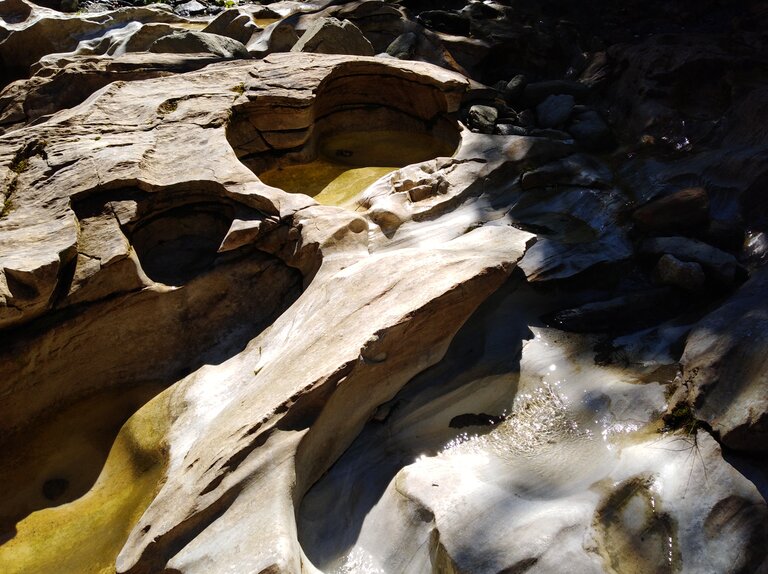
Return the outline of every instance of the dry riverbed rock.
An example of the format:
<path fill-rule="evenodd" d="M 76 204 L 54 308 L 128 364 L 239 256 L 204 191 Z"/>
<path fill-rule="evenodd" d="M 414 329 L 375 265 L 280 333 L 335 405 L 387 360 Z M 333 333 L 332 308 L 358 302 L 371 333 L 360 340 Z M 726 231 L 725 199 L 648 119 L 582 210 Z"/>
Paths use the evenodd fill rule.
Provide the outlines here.
<path fill-rule="evenodd" d="M 20 0 L 0 3 L 0 56 L 4 63 L 0 104 L 0 340 L 0 572 L 219 574 L 224 572 L 377 574 L 555 572 L 613 573 L 764 572 L 768 567 L 765 351 L 765 137 L 742 119 L 762 113 L 760 13 L 739 19 L 733 6 L 702 20 L 701 9 L 643 4 L 451 2 L 273 2 L 267 7 L 243 5 L 191 23 L 163 7 L 134 7 L 67 15 Z M 711 65 L 723 72 L 687 100 L 689 84 Z M 709 43 L 690 30 L 711 26 L 739 41 Z M 651 34 L 662 22 L 680 36 Z"/>

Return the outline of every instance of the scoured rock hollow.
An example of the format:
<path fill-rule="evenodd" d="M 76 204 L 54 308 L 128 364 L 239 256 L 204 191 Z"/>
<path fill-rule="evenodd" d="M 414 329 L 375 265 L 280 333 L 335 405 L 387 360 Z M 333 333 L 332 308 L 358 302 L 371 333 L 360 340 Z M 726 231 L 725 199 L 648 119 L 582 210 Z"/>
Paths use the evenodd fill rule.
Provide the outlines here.
<path fill-rule="evenodd" d="M 0 1 L 0 409 L 0 571 L 12 573 L 415 573 L 768 573 L 766 313 L 766 81 L 768 12 L 759 1 L 736 6 L 714 0 L 693 8 L 663 3 L 460 1 L 279 2 L 222 7 L 208 1 L 137 7 L 118 1 L 37 5 L 24 0 Z"/>

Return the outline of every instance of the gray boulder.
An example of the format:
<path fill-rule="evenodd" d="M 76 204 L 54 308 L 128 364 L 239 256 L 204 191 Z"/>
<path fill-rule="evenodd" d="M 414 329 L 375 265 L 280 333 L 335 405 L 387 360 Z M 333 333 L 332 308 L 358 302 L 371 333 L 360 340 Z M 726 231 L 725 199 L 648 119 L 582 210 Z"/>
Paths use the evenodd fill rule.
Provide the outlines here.
<path fill-rule="evenodd" d="M 768 308 L 765 295 L 768 284 L 768 268 L 760 268 L 753 276 L 727 303 L 703 319 L 689 335 L 681 361 L 682 377 L 688 394 L 687 400 L 696 418 L 707 422 L 720 436 L 723 443 L 731 448 L 759 453 L 768 453 Z"/>
<path fill-rule="evenodd" d="M 544 128 L 554 128 L 565 124 L 569 119 L 573 111 L 575 104 L 575 99 L 572 95 L 566 94 L 561 94 L 557 95 L 552 95 L 548 97 L 540 104 L 536 108 L 536 112 L 539 125 Z"/>
<path fill-rule="evenodd" d="M 175 7 L 174 12 L 180 15 L 187 16 L 195 16 L 205 14 L 206 10 L 206 6 L 196 0 L 191 0 L 187 2 L 179 5 Z"/>
<path fill-rule="evenodd" d="M 654 270 L 654 275 L 657 281 L 664 285 L 676 286 L 689 291 L 696 291 L 704 285 L 705 281 L 705 274 L 700 264 L 695 262 L 685 262 L 681 261 L 672 255 L 666 254 L 660 258 Z"/>
<path fill-rule="evenodd" d="M 306 52 L 330 54 L 341 54 L 365 56 L 373 56 L 375 52 L 371 44 L 354 24 L 347 20 L 339 20 L 335 18 L 321 18 L 312 24 L 291 49 L 292 52 Z"/>
<path fill-rule="evenodd" d="M 697 263 L 709 271 L 724 285 L 730 285 L 735 281 L 737 272 L 740 268 L 736 259 L 733 255 L 697 240 L 681 237 L 659 237 L 644 240 L 640 247 L 640 253 L 664 255 L 670 254 L 680 261 Z"/>
<path fill-rule="evenodd" d="M 498 117 L 498 110 L 492 106 L 478 105 L 473 105 L 469 110 L 469 126 L 475 131 L 482 133 L 489 134 L 493 133 L 496 121 Z"/>
<path fill-rule="evenodd" d="M 400 59 L 411 59 L 414 55 L 416 51 L 416 46 L 418 39 L 415 33 L 411 32 L 407 32 L 394 39 L 386 49 L 386 53 L 393 57 Z"/>
<path fill-rule="evenodd" d="M 158 53 L 209 53 L 225 58 L 248 58 L 248 51 L 242 43 L 228 37 L 197 31 L 187 30 L 177 32 L 161 37 L 150 46 L 149 52 Z"/>
<path fill-rule="evenodd" d="M 254 32 L 259 29 L 248 14 L 242 12 L 238 9 L 228 9 L 220 13 L 208 26 L 203 29 L 203 32 L 215 34 L 228 37 L 244 44 L 247 44 Z"/>
<path fill-rule="evenodd" d="M 267 26 L 261 34 L 257 34 L 247 45 L 250 55 L 256 58 L 261 58 L 271 53 L 289 52 L 298 41 L 299 37 L 294 26 L 287 18 Z"/>

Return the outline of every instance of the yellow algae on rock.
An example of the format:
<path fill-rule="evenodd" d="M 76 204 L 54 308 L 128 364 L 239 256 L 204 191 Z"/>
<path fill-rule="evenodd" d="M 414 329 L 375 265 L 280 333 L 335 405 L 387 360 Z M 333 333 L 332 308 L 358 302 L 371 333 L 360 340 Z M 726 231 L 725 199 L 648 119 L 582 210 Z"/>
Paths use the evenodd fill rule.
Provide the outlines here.
<path fill-rule="evenodd" d="M 270 170 L 260 176 L 264 183 L 294 193 L 301 193 L 312 197 L 321 204 L 342 206 L 350 203 L 354 197 L 380 177 L 394 171 L 398 167 L 370 167 L 350 168 L 349 166 L 332 162 L 325 159 L 319 159 L 309 163 Z"/>
<path fill-rule="evenodd" d="M 364 132 L 346 132 L 326 137 L 319 144 L 319 155 L 316 160 L 303 164 L 277 167 L 258 175 L 264 183 L 294 193 L 303 193 L 326 205 L 348 206 L 357 195 L 381 177 L 399 168 L 440 156 L 450 156 L 454 150 L 450 143 L 427 134 L 389 130 Z"/>
<path fill-rule="evenodd" d="M 252 18 L 253 23 L 257 26 L 261 28 L 265 28 L 270 25 L 280 20 L 282 18 Z"/>
<path fill-rule="evenodd" d="M 168 394 L 168 390 L 146 404 L 128 420 L 117 435 L 100 475 L 91 489 L 78 499 L 58 506 L 35 511 L 16 524 L 16 535 L 0 547 L 0 571 L 6 574 L 50 573 L 65 574 L 103 574 L 115 572 L 115 559 L 133 527 L 160 488 L 167 464 Z"/>

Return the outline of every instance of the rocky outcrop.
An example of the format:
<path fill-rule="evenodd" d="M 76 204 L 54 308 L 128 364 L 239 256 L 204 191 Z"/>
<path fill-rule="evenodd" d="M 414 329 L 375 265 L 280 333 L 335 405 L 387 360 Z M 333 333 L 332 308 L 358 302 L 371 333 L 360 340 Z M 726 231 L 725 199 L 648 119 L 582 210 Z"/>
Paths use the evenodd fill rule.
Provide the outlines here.
<path fill-rule="evenodd" d="M 181 31 L 162 36 L 153 42 L 148 51 L 159 53 L 202 53 L 211 54 L 226 59 L 247 57 L 247 50 L 243 44 L 233 39 L 209 33 L 193 31 Z"/>
<path fill-rule="evenodd" d="M 0 97 L 1 114 L 0 129 L 4 132 L 13 130 L 40 118 L 80 104 L 95 92 L 113 82 L 138 80 L 164 76 L 198 69 L 221 59 L 213 55 L 195 54 L 142 54 L 124 55 L 117 60 L 86 56 L 62 58 L 49 68 L 42 68 L 41 73 L 25 80 L 18 80 L 7 87 Z"/>
<path fill-rule="evenodd" d="M 399 395 L 384 418 L 372 421 L 331 471 L 308 493 L 301 508 L 299 534 L 307 553 L 323 571 L 360 570 L 375 572 L 447 571 L 500 572 L 524 566 L 534 572 L 551 572 L 560 568 L 564 554 L 580 572 L 673 571 L 682 567 L 733 571 L 758 568 L 766 552 L 748 541 L 751 535 L 763 537 L 766 511 L 754 486 L 722 460 L 718 444 L 704 432 L 682 437 L 638 433 L 653 410 L 664 406 L 663 387 L 652 380 L 642 383 L 577 358 L 589 348 L 589 340 L 571 337 L 564 341 L 560 332 L 534 330 L 534 338 L 523 343 L 519 374 L 474 372 L 470 382 L 454 380 L 450 367 L 418 377 L 412 391 Z M 503 422 L 458 431 L 448 428 L 452 416 L 476 412 L 506 413 Z M 525 296 L 514 288 L 505 293 L 510 314 L 503 318 L 486 315 L 483 320 L 511 329 Z M 689 492 L 705 481 L 713 489 L 692 498 Z M 464 344 L 477 335 L 469 324 L 467 332 L 457 335 Z M 495 354 L 490 346 L 479 352 L 487 360 Z M 745 512 L 740 519 L 730 518 L 731 508 Z M 503 389 L 515 388 L 512 405 Z M 717 489 L 734 492 L 726 501 Z M 380 536 L 386 524 L 388 536 Z"/>
<path fill-rule="evenodd" d="M 0 482 L 0 571 L 77 573 L 358 572 L 560 572 L 565 564 L 580 572 L 761 572 L 768 566 L 765 443 L 766 384 L 761 350 L 765 281 L 765 139 L 759 129 L 764 81 L 760 6 L 750 4 L 753 25 L 740 7 L 684 7 L 658 3 L 484 2 L 284 2 L 228 9 L 212 20 L 189 22 L 158 6 L 69 15 L 15 0 L 1 6 L 0 51 L 8 84 L 0 95 Z M 214 11 L 211 5 L 177 4 L 176 12 Z M 702 75 L 701 93 L 684 96 Z M 708 77 L 708 65 L 730 73 Z"/>
<path fill-rule="evenodd" d="M 681 376 L 691 410 L 695 417 L 708 423 L 720 436 L 724 444 L 731 448 L 763 453 L 766 449 L 765 437 L 768 426 L 768 385 L 765 379 L 765 357 L 763 344 L 765 329 L 764 297 L 766 281 L 766 272 L 761 268 L 737 293 L 731 300 L 697 324 L 689 336 L 681 362 L 683 367 Z"/>
<path fill-rule="evenodd" d="M 367 56 L 374 56 L 374 50 L 370 43 L 355 25 L 347 20 L 342 21 L 332 18 L 316 20 L 304 33 L 291 50 L 295 52 L 305 52 L 335 54 L 345 54 Z"/>
<path fill-rule="evenodd" d="M 135 8 L 124 8 L 111 12 L 73 17 L 20 0 L 11 0 L 3 3 L 1 15 L 3 22 L 3 37 L 0 43 L 0 59 L 5 69 L 5 74 L 25 76 L 30 66 L 35 63 L 43 56 L 54 53 L 69 52 L 76 49 L 80 41 L 96 35 L 109 39 L 110 31 L 138 26 L 134 23 L 183 22 L 182 18 L 158 9 L 141 7 Z"/>

